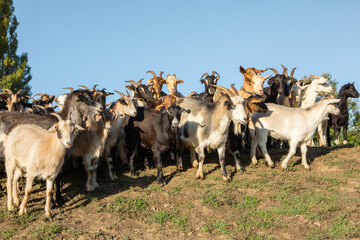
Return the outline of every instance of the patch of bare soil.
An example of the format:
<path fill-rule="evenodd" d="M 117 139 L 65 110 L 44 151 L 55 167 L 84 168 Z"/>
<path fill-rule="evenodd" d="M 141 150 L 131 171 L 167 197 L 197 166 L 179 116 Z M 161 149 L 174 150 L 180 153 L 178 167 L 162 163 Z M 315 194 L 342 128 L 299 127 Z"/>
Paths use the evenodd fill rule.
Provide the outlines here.
<path fill-rule="evenodd" d="M 321 239 L 325 238 L 336 239 L 360 238 L 360 147 L 344 147 L 340 148 L 309 148 L 308 157 L 311 167 L 311 172 L 301 167 L 300 151 L 292 158 L 286 171 L 281 171 L 280 164 L 288 150 L 280 150 L 269 152 L 276 165 L 274 169 L 268 168 L 262 158 L 256 166 L 250 165 L 248 152 L 243 152 L 242 159 L 246 166 L 246 172 L 235 172 L 233 156 L 227 156 L 227 169 L 232 178 L 230 183 L 223 182 L 216 153 L 209 154 L 204 164 L 205 180 L 195 180 L 196 170 L 184 159 L 185 168 L 184 172 L 177 172 L 175 165 L 171 160 L 165 160 L 164 172 L 167 184 L 163 187 L 156 183 L 156 169 L 144 169 L 139 165 L 139 175 L 133 179 L 126 170 L 117 165 L 117 175 L 120 179 L 112 183 L 107 175 L 105 163 L 100 169 L 98 177 L 101 189 L 88 194 L 84 190 L 86 176 L 83 169 L 73 169 L 69 167 L 64 170 L 64 181 L 62 192 L 66 202 L 63 206 L 53 209 L 53 218 L 49 220 L 44 217 L 45 196 L 45 186 L 43 181 L 37 181 L 28 204 L 28 213 L 22 217 L 17 217 L 17 211 L 12 213 L 7 211 L 6 202 L 6 177 L 3 172 L 0 177 L 1 188 L 0 195 L 0 238 L 5 239 L 164 239 Z"/>

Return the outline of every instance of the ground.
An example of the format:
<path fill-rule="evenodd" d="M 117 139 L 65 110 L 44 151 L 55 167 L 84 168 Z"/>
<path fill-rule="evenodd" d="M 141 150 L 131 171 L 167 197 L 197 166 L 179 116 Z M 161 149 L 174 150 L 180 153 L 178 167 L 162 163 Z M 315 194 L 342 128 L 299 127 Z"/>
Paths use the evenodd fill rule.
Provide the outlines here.
<path fill-rule="evenodd" d="M 65 170 L 65 182 L 62 189 L 66 202 L 64 206 L 53 208 L 53 219 L 45 219 L 45 186 L 43 181 L 37 180 L 29 202 L 27 214 L 21 217 L 16 216 L 18 209 L 14 212 L 7 211 L 6 202 L 6 176 L 2 174 L 0 180 L 2 188 L 0 192 L 0 239 L 7 239 L 360 239 L 360 147 L 342 147 L 338 148 L 309 148 L 308 156 L 312 171 L 308 171 L 301 167 L 300 153 L 291 159 L 287 171 L 281 171 L 280 161 L 284 159 L 287 150 L 278 150 L 270 153 L 276 164 L 274 169 L 268 168 L 262 158 L 256 166 L 251 165 L 246 151 L 241 155 L 246 165 L 246 172 L 235 172 L 234 161 L 230 155 L 227 156 L 227 169 L 233 180 L 229 183 L 223 182 L 218 162 L 215 154 L 210 154 L 204 162 L 205 180 L 195 180 L 196 170 L 185 161 L 185 171 L 177 172 L 176 168 L 170 160 L 165 163 L 164 171 L 167 184 L 163 187 L 156 183 L 156 169 L 139 169 L 136 179 L 117 167 L 118 180 L 112 183 L 103 168 L 99 175 L 101 189 L 89 194 L 84 191 L 85 183 L 85 173 L 81 168 L 76 170 L 70 169 Z"/>

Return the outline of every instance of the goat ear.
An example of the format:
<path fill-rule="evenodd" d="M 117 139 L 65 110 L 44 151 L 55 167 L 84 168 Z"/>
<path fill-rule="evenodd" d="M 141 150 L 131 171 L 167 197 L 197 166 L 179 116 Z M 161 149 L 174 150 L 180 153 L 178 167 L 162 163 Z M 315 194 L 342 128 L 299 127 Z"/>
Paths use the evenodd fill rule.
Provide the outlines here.
<path fill-rule="evenodd" d="M 161 84 L 166 84 L 166 79 L 162 79 L 158 82 Z"/>
<path fill-rule="evenodd" d="M 245 69 L 241 66 L 240 65 L 240 69 L 239 69 L 242 74 L 246 73 L 245 72 Z"/>
<path fill-rule="evenodd" d="M 75 124 L 75 129 L 79 131 L 84 131 L 85 129 L 84 128 L 77 124 Z"/>
<path fill-rule="evenodd" d="M 185 112 L 189 114 L 191 111 L 192 110 L 188 109 L 181 108 L 181 112 Z"/>
<path fill-rule="evenodd" d="M 274 78 L 273 76 L 272 78 L 271 78 L 267 81 L 268 85 L 272 85 Z"/>
<path fill-rule="evenodd" d="M 235 106 L 234 105 L 231 101 L 227 100 L 224 102 L 224 106 L 228 107 L 227 108 L 227 110 L 235 109 L 234 108 Z"/>
<path fill-rule="evenodd" d="M 184 81 L 180 79 L 179 80 L 178 78 L 177 83 L 183 83 Z"/>
<path fill-rule="evenodd" d="M 200 80 L 201 84 L 204 84 L 206 82 L 202 79 Z"/>

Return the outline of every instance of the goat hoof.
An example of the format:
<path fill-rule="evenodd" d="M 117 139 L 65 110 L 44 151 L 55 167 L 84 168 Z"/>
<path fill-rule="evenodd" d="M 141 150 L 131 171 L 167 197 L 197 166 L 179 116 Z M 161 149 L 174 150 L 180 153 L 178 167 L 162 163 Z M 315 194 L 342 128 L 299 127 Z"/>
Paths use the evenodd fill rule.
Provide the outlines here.
<path fill-rule="evenodd" d="M 226 182 L 230 182 L 231 180 L 232 179 L 228 176 L 224 177 L 226 176 L 223 176 L 223 180 Z"/>
<path fill-rule="evenodd" d="M 200 179 L 203 180 L 204 180 L 204 175 L 202 174 L 197 174 L 196 176 L 196 180 Z"/>
<path fill-rule="evenodd" d="M 183 166 L 184 165 L 180 164 L 178 166 L 178 171 L 183 171 Z"/>
<path fill-rule="evenodd" d="M 65 202 L 63 198 L 64 197 L 57 197 L 55 201 L 55 202 L 57 206 L 61 206 L 65 204 Z"/>

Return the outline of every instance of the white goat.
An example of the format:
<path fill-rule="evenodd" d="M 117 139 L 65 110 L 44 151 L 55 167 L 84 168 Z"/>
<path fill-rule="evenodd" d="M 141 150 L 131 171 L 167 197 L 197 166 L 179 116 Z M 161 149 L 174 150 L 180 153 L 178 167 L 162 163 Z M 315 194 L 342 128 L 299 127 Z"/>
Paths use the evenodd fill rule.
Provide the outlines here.
<path fill-rule="evenodd" d="M 64 162 L 65 151 L 73 145 L 73 140 L 76 136 L 78 130 L 84 130 L 83 128 L 75 124 L 69 120 L 62 120 L 58 114 L 51 113 L 59 119 L 59 123 L 54 124 L 48 131 L 36 125 L 30 124 L 17 125 L 5 138 L 4 145 L 5 162 L 7 179 L 8 208 L 11 212 L 14 208 L 14 204 L 18 207 L 19 201 L 17 189 L 17 182 L 21 175 L 26 173 L 26 182 L 25 195 L 20 207 L 19 215 L 26 213 L 26 207 L 28 199 L 32 190 L 33 181 L 35 177 L 40 177 L 46 180 L 46 196 L 45 215 L 51 217 L 50 206 L 50 202 L 55 178 L 59 172 Z"/>
<path fill-rule="evenodd" d="M 316 78 L 316 79 L 312 81 L 308 88 L 306 90 L 303 98 L 301 104 L 301 108 L 305 109 L 315 104 L 315 102 L 316 102 L 320 101 L 319 94 L 328 94 L 332 92 L 333 88 L 327 83 L 327 79 L 317 76 L 313 75 L 309 76 L 312 77 Z M 325 131 L 322 129 L 327 126 L 327 119 L 324 119 L 319 125 L 316 132 L 318 137 L 319 145 L 320 146 L 326 146 L 326 140 Z M 308 145 L 314 145 L 314 144 L 310 139 Z M 327 117 L 326 115 L 325 118 Z"/>
<path fill-rule="evenodd" d="M 301 147 L 302 159 L 302 163 L 305 168 L 310 170 L 310 167 L 307 162 L 306 157 L 307 147 L 306 142 L 311 139 L 319 123 L 330 113 L 335 115 L 339 114 L 339 109 L 333 104 L 341 101 L 338 99 L 325 99 L 306 109 L 296 108 L 291 108 L 271 103 L 267 104 L 268 112 L 264 113 L 254 113 L 251 119 L 254 122 L 256 130 L 256 136 L 251 145 L 251 159 L 253 164 L 258 163 L 255 154 L 255 150 L 259 144 L 269 166 L 274 167 L 274 164 L 269 155 L 266 146 L 267 136 L 279 139 L 284 139 L 289 141 L 290 148 L 287 156 L 283 161 L 281 165 L 282 169 L 286 169 L 289 160 L 295 153 L 299 143 Z"/>
<path fill-rule="evenodd" d="M 248 120 L 244 107 L 245 100 L 239 95 L 237 90 L 233 91 L 220 86 L 215 86 L 228 94 L 229 98 L 224 97 L 215 103 L 209 103 L 200 99 L 185 98 L 180 104 L 181 107 L 185 109 L 192 109 L 189 114 L 184 113 L 181 117 L 181 120 L 179 126 L 180 138 L 183 144 L 190 149 L 191 160 L 193 161 L 193 166 L 197 166 L 197 162 L 194 151 L 197 152 L 199 159 L 198 170 L 196 176 L 197 179 L 204 179 L 203 170 L 203 164 L 205 156 L 204 148 L 208 148 L 217 149 L 220 163 L 222 170 L 223 180 L 227 182 L 231 180 L 227 174 L 225 166 L 225 147 L 228 136 L 230 122 L 246 124 Z M 240 162 L 236 162 L 236 168 L 240 170 Z M 179 157 L 179 162 L 181 165 L 181 158 Z"/>

